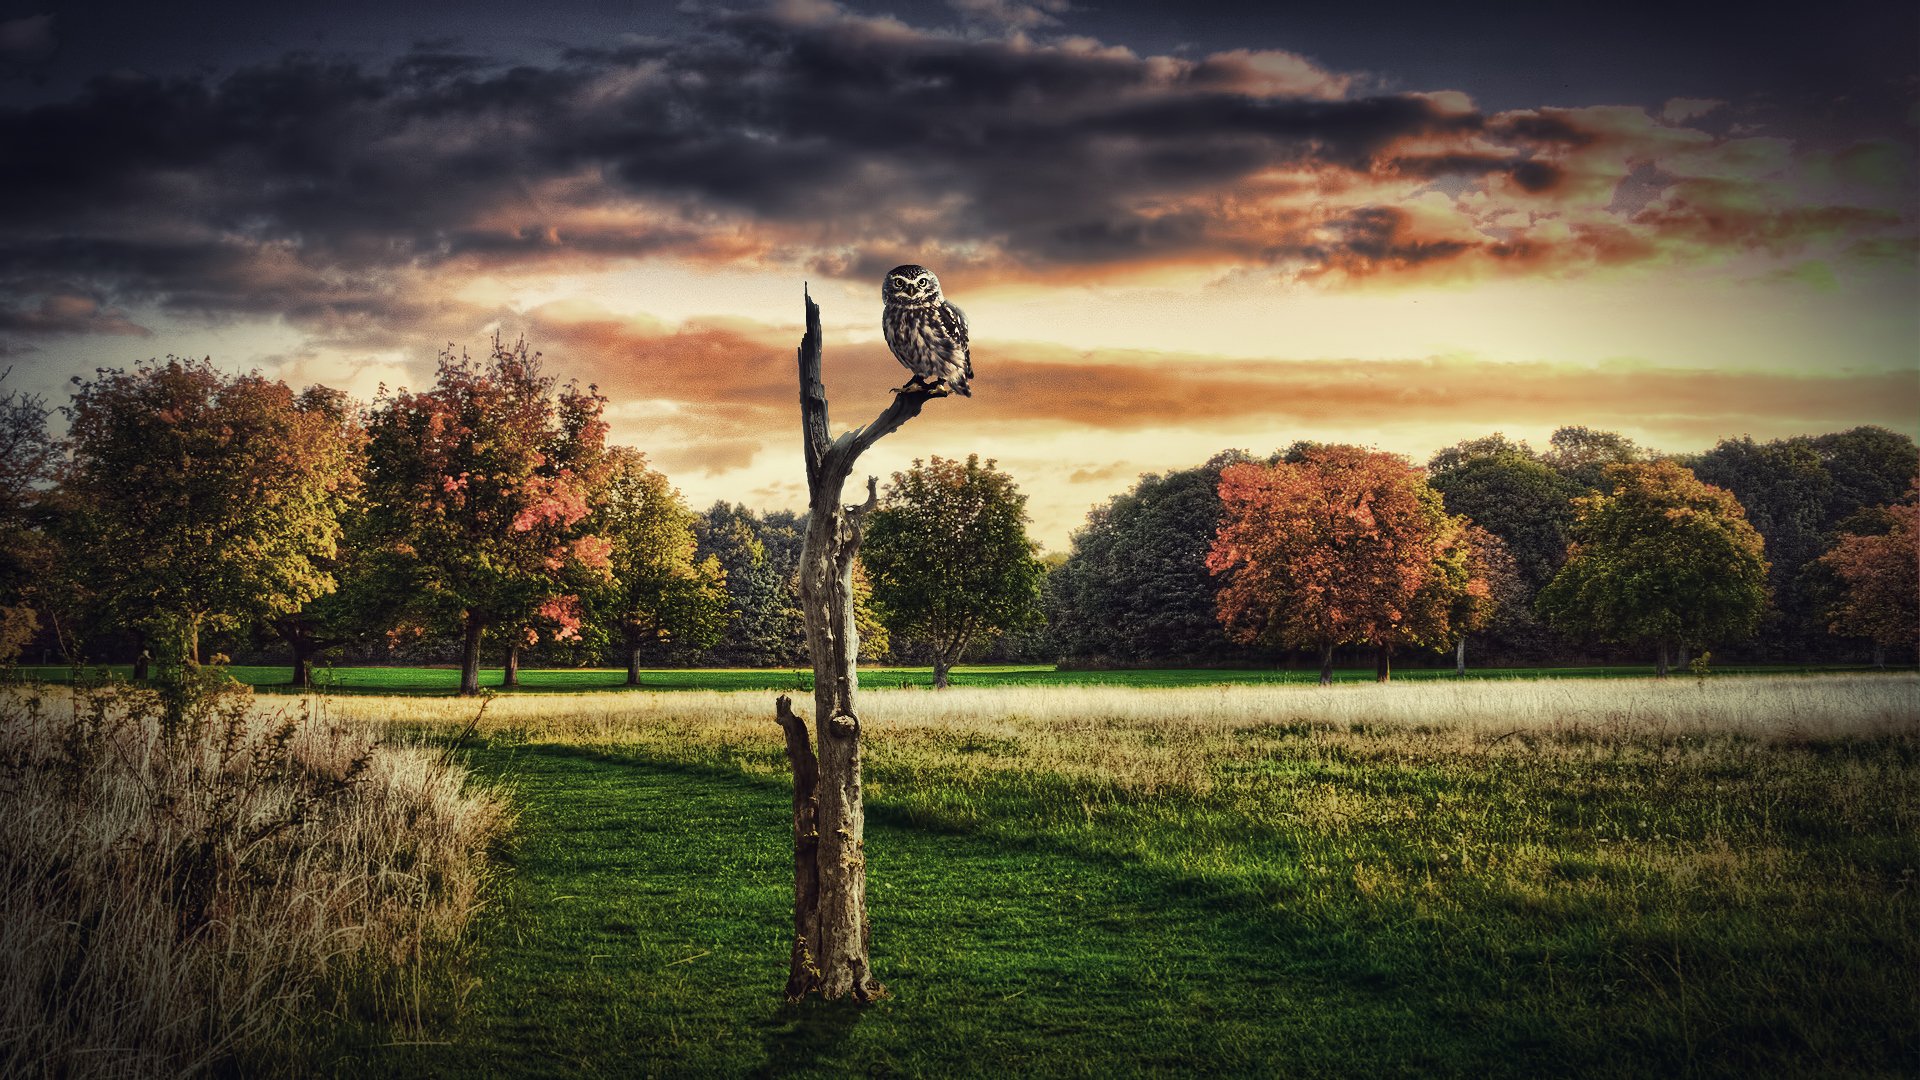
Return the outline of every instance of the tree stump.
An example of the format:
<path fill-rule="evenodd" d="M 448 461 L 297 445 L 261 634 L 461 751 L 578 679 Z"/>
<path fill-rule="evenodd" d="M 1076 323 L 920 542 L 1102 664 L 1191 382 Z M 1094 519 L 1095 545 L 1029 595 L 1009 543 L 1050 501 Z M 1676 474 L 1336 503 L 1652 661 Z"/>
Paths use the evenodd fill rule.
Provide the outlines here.
<path fill-rule="evenodd" d="M 813 667 L 816 737 L 785 695 L 776 701 L 776 720 L 784 730 L 793 776 L 793 827 L 795 862 L 794 934 L 786 996 L 795 1001 L 815 992 L 830 1000 L 850 995 L 865 1003 L 885 994 L 869 965 L 860 746 L 861 723 L 856 703 L 858 642 L 851 578 L 865 520 L 877 504 L 877 479 L 869 476 L 865 502 L 852 506 L 842 504 L 843 486 L 860 454 L 918 414 L 927 401 L 949 393 L 941 387 L 906 386 L 896 391 L 895 401 L 871 423 L 829 439 L 828 402 L 821 376 L 822 346 L 819 309 L 808 295 L 805 299 L 806 329 L 797 356 L 804 453 L 811 502 L 799 569 L 799 591 Z"/>

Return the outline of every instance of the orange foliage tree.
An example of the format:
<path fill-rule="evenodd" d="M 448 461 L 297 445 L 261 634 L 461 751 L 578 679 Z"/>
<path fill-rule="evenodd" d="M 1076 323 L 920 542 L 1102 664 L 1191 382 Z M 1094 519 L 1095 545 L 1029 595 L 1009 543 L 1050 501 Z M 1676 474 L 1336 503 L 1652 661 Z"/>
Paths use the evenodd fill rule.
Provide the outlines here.
<path fill-rule="evenodd" d="M 462 637 L 461 694 L 477 694 L 480 646 L 487 629 L 504 631 L 509 649 L 505 681 L 511 685 L 520 647 L 543 629 L 561 641 L 577 636 L 582 621 L 579 582 L 609 575 L 611 542 L 591 532 L 590 509 L 609 473 L 603 398 L 592 388 L 556 388 L 524 341 L 505 347 L 496 336 L 488 361 L 478 363 L 450 349 L 442 355 L 433 390 L 399 393 L 378 401 L 369 424 L 368 487 L 390 588 L 410 599 L 410 617 L 422 623 L 453 623 Z"/>
<path fill-rule="evenodd" d="M 1847 592 L 1831 613 L 1833 633 L 1870 638 L 1874 642 L 1878 659 L 1888 647 L 1920 650 L 1920 481 L 1915 483 L 1906 502 L 1885 508 L 1881 513 L 1889 529 L 1882 535 L 1843 534 L 1830 551 L 1818 559 L 1841 579 Z"/>
<path fill-rule="evenodd" d="M 1487 583 L 1473 573 L 1464 518 L 1446 514 L 1439 495 L 1428 486 L 1423 471 L 1401 456 L 1352 446 L 1306 446 L 1273 465 L 1243 462 L 1221 472 L 1222 521 L 1207 560 L 1209 571 L 1227 580 L 1218 594 L 1218 614 L 1230 635 L 1241 641 L 1319 650 L 1321 684 L 1331 683 L 1333 648 L 1363 642 L 1376 646 L 1380 681 L 1389 679 L 1391 650 L 1402 645 L 1444 646 L 1454 642 L 1457 621 L 1484 619 Z"/>

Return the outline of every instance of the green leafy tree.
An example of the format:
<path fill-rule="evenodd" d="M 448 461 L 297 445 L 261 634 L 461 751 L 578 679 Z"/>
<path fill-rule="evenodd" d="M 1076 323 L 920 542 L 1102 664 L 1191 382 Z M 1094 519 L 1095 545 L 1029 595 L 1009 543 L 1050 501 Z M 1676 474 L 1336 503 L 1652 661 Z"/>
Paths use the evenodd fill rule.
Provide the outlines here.
<path fill-rule="evenodd" d="M 868 519 L 862 553 L 880 617 L 896 637 L 923 643 L 932 657 L 935 688 L 947 687 L 952 666 L 972 648 L 997 635 L 1024 627 L 1040 620 L 1039 593 L 1044 571 L 1026 531 L 1025 499 L 1010 476 L 972 454 L 964 463 L 935 457 L 893 476 L 879 508 Z"/>
<path fill-rule="evenodd" d="M 1611 643 L 1655 645 L 1660 675 L 1665 676 L 1675 646 L 1694 648 L 1751 636 L 1767 604 L 1765 543 L 1730 492 L 1702 482 L 1677 462 L 1611 465 L 1606 473 L 1611 490 L 1577 499 L 1572 545 L 1567 562 L 1538 598 L 1542 613 L 1560 629 Z"/>
<path fill-rule="evenodd" d="M 58 450 L 46 427 L 48 412 L 42 399 L 12 389 L 0 395 L 0 665 L 12 664 L 43 626 L 38 612 L 55 599 L 44 591 L 53 571 L 55 551 L 45 531 L 42 513 Z"/>
<path fill-rule="evenodd" d="M 409 603 L 409 616 L 421 626 L 452 625 L 461 636 L 461 694 L 477 694 L 481 647 L 488 629 L 501 630 L 508 644 L 506 682 L 512 684 L 520 649 L 543 632 L 562 641 L 577 637 L 583 620 L 577 583 L 608 574 L 611 544 L 589 530 L 590 494 L 603 486 L 606 469 L 604 400 L 592 387 L 557 389 L 523 340 L 506 347 L 496 336 L 488 360 L 478 363 L 450 348 L 441 354 L 435 386 L 426 392 L 383 395 L 369 421 L 367 482 L 382 578 Z"/>
<path fill-rule="evenodd" d="M 335 584 L 332 589 L 303 603 L 299 608 L 270 618 L 266 626 L 286 644 L 292 655 L 291 685 L 299 689 L 311 686 L 312 660 L 326 650 L 347 644 L 365 635 L 366 628 L 381 622 L 375 612 L 391 605 L 391 599 L 379 586 L 367 557 L 367 533 L 363 481 L 366 434 L 345 392 L 315 386 L 300 394 L 301 407 L 328 422 L 349 454 L 348 468 L 351 481 L 343 490 L 339 516 L 342 531 L 333 556 L 318 563 Z"/>
<path fill-rule="evenodd" d="M 1599 491 L 1607 484 L 1609 466 L 1647 461 L 1652 456 L 1632 440 L 1617 433 L 1576 426 L 1563 426 L 1552 434 L 1544 461 L 1583 492 Z"/>
<path fill-rule="evenodd" d="M 1723 440 L 1712 449 L 1684 462 L 1705 482 L 1731 490 L 1766 543 L 1774 607 L 1764 620 L 1761 634 L 1769 652 L 1777 657 L 1810 656 L 1830 648 L 1828 611 L 1838 599 L 1830 565 L 1817 561 L 1848 529 L 1849 518 L 1899 501 L 1920 461 L 1912 438 L 1877 427 L 1860 427 L 1844 432 L 1761 442 L 1746 438 Z"/>
<path fill-rule="evenodd" d="M 628 662 L 627 685 L 639 685 L 643 654 L 648 647 L 681 651 L 707 649 L 717 642 L 727 626 L 728 610 L 725 574 L 716 556 L 696 559 L 695 517 L 664 475 L 648 467 L 642 453 L 621 445 L 610 450 L 607 483 L 596 499 L 589 530 L 610 542 L 610 575 L 600 589 L 587 591 L 590 607 L 615 630 Z"/>
<path fill-rule="evenodd" d="M 1805 437 L 1761 443 L 1745 437 L 1720 441 L 1714 448 L 1684 462 L 1701 481 L 1729 490 L 1741 504 L 1750 522 L 1764 539 L 1770 567 L 1769 586 L 1774 603 L 1762 621 L 1761 637 L 1776 655 L 1805 654 L 1825 633 L 1824 605 L 1810 587 L 1816 584 L 1805 574 L 1810 565 L 1829 545 L 1832 525 L 1827 519 L 1833 491 L 1832 476 L 1813 440 Z"/>
<path fill-rule="evenodd" d="M 1573 513 L 1572 500 L 1581 490 L 1521 443 L 1513 443 L 1497 433 L 1485 438 L 1461 443 L 1435 454 L 1428 464 L 1430 485 L 1441 494 L 1448 513 L 1463 515 L 1501 540 L 1515 562 L 1531 605 L 1532 594 L 1552 578 L 1564 560 Z"/>
<path fill-rule="evenodd" d="M 228 376 L 206 361 L 171 357 L 125 369 L 101 369 L 92 381 L 80 381 L 67 409 L 71 460 L 63 479 L 74 560 L 98 601 L 150 638 L 171 643 L 174 656 L 197 663 L 201 633 L 287 614 L 335 588 L 328 568 L 340 542 L 340 516 L 354 489 L 354 443 L 321 390 L 297 396 L 283 383 L 252 374 Z"/>
<path fill-rule="evenodd" d="M 1075 532 L 1066 560 L 1046 578 L 1047 622 L 1056 647 L 1067 655 L 1134 661 L 1183 662 L 1220 659 L 1239 653 L 1217 619 L 1217 583 L 1205 562 L 1221 520 L 1219 473 L 1229 464 L 1249 460 L 1244 453 L 1231 450 L 1194 469 L 1143 476 L 1132 489 L 1090 512 L 1086 525 Z"/>
<path fill-rule="evenodd" d="M 1874 643 L 1877 662 L 1884 664 L 1885 649 L 1920 650 L 1920 481 L 1916 481 L 1905 502 L 1885 508 L 1881 516 L 1885 532 L 1842 534 L 1833 549 L 1821 556 L 1820 563 L 1831 570 L 1844 584 L 1844 595 L 1830 612 L 1832 633 L 1869 639 Z"/>
<path fill-rule="evenodd" d="M 1902 501 L 1916 472 L 1920 470 L 1920 450 L 1910 436 L 1875 426 L 1861 426 L 1846 431 L 1814 437 L 1811 441 L 1831 477 L 1826 518 L 1829 528 L 1837 528 L 1840 522 L 1860 509 L 1888 506 Z"/>
<path fill-rule="evenodd" d="M 759 666 L 797 663 L 804 652 L 804 634 L 794 573 L 797 562 L 797 547 L 789 561 L 779 530 L 768 528 L 765 522 L 742 505 L 717 502 L 695 522 L 698 559 L 716 559 L 725 577 L 728 626 L 714 649 L 715 656 L 727 662 Z"/>

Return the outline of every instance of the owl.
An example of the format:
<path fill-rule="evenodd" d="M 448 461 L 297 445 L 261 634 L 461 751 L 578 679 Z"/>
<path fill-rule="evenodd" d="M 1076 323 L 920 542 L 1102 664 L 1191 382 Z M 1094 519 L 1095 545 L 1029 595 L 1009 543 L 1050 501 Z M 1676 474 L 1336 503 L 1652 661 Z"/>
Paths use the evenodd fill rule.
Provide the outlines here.
<path fill-rule="evenodd" d="M 897 267 L 887 273 L 882 286 L 884 337 L 893 354 L 914 375 L 905 389 L 946 388 L 963 396 L 970 396 L 968 381 L 972 376 L 967 322 L 961 310 L 943 298 L 937 276 L 925 267 L 910 264 Z"/>

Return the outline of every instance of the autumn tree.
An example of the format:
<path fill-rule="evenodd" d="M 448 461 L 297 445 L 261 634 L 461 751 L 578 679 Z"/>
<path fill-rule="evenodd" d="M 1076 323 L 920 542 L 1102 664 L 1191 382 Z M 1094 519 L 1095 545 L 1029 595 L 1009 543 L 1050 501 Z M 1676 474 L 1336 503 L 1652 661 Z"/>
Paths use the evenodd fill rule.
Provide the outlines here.
<path fill-rule="evenodd" d="M 610 543 L 609 571 L 601 588 L 588 590 L 589 604 L 618 635 L 628 663 L 627 685 L 639 685 L 643 652 L 648 646 L 705 649 L 714 644 L 726 627 L 728 612 L 725 574 L 715 556 L 696 560 L 695 518 L 664 475 L 648 467 L 642 453 L 621 445 L 610 450 L 607 483 L 599 493 L 587 528 Z"/>
<path fill-rule="evenodd" d="M 42 399 L 16 390 L 0 393 L 0 665 L 13 663 L 42 626 L 38 609 L 50 599 L 41 592 L 51 570 L 54 553 L 39 516 L 56 460 L 56 445 L 46 427 L 48 412 Z"/>
<path fill-rule="evenodd" d="M 1039 620 L 1038 595 L 1044 573 L 1026 531 L 1025 497 L 1007 474 L 972 454 L 964 463 L 935 457 L 893 476 L 879 508 L 869 520 L 862 561 L 873 581 L 874 601 L 892 634 L 923 643 L 931 655 L 935 688 L 947 687 L 952 666 L 976 644 Z"/>
<path fill-rule="evenodd" d="M 1876 660 L 1883 663 L 1885 649 L 1920 649 L 1920 482 L 1916 482 L 1905 502 L 1885 508 L 1881 517 L 1887 531 L 1879 533 L 1843 533 L 1833 548 L 1818 559 L 1844 584 L 1844 596 L 1831 612 L 1830 628 L 1834 634 L 1868 638 L 1875 644 Z"/>
<path fill-rule="evenodd" d="M 1475 588 L 1463 520 L 1447 513 L 1419 469 L 1400 456 L 1351 446 L 1302 444 L 1275 464 L 1241 463 L 1224 468 L 1219 481 L 1224 516 L 1207 559 L 1208 569 L 1226 580 L 1219 593 L 1218 617 L 1236 639 L 1319 652 L 1322 685 L 1332 682 L 1332 650 L 1342 644 L 1369 643 L 1376 647 L 1378 678 L 1389 679 L 1391 650 L 1403 644 L 1451 645 L 1463 595 Z"/>
<path fill-rule="evenodd" d="M 1665 676 L 1675 646 L 1694 648 L 1750 636 L 1767 602 L 1765 544 L 1729 491 L 1703 483 L 1677 462 L 1660 462 L 1610 465 L 1606 474 L 1611 491 L 1578 498 L 1568 561 L 1538 597 L 1542 613 L 1561 629 L 1611 643 L 1655 646 L 1658 673 Z"/>
<path fill-rule="evenodd" d="M 489 628 L 505 634 L 509 677 L 517 664 L 518 649 L 542 632 L 563 641 L 578 634 L 583 615 L 576 586 L 581 576 L 605 577 L 612 545 L 588 529 L 589 494 L 601 485 L 607 468 L 603 398 L 592 388 L 556 387 L 524 340 L 507 347 L 496 335 L 488 359 L 479 363 L 449 347 L 440 357 L 435 386 L 425 392 L 382 395 L 370 419 L 367 482 L 385 575 L 410 602 L 410 616 L 427 624 L 452 624 L 461 636 L 461 694 L 477 694 L 481 648 Z"/>
<path fill-rule="evenodd" d="M 1465 527 L 1467 586 L 1456 592 L 1450 622 L 1455 639 L 1455 670 L 1457 675 L 1465 675 L 1468 638 L 1476 632 L 1489 631 L 1508 638 L 1538 627 L 1530 612 L 1532 595 L 1518 561 L 1499 536 L 1473 523 Z"/>
<path fill-rule="evenodd" d="M 198 662 L 201 632 L 290 613 L 335 587 L 327 565 L 337 552 L 341 512 L 354 489 L 354 442 L 333 411 L 326 390 L 296 395 L 285 384 L 254 373 L 229 377 L 206 361 L 171 357 L 125 369 L 100 369 L 93 380 L 80 382 L 67 408 L 71 462 L 63 478 L 74 557 L 98 601 L 186 662 Z"/>

